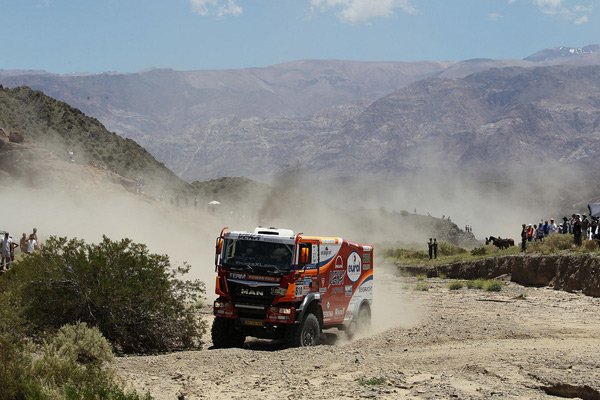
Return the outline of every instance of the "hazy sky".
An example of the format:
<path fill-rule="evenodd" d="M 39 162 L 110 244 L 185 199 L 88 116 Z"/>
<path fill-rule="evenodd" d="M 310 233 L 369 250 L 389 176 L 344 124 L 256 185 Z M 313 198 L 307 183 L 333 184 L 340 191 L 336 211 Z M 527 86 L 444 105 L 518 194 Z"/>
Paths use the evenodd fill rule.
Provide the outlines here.
<path fill-rule="evenodd" d="M 544 48 L 558 46 L 579 47 L 600 42 L 600 0 L 0 0 L 0 69 L 38 69 L 56 73 L 113 71 L 134 72 L 153 67 L 163 67 L 181 70 L 230 69 L 265 66 L 303 59 L 337 59 L 367 61 L 463 60 L 473 58 L 523 58 Z"/>

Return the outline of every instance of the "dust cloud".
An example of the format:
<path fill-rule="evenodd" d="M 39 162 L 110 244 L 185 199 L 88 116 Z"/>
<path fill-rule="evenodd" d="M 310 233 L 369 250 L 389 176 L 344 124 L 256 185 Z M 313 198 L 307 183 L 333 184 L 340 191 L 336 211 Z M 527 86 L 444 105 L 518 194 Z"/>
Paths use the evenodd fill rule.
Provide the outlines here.
<path fill-rule="evenodd" d="M 560 197 L 561 187 L 572 178 L 570 170 L 548 171 L 528 179 L 476 180 L 473 176 L 447 173 L 443 176 L 434 171 L 398 178 L 377 179 L 373 178 L 326 180 L 306 174 L 286 172 L 274 179 L 271 191 L 250 194 L 243 201 L 210 208 L 202 203 L 196 208 L 171 205 L 166 196 L 162 202 L 148 196 L 137 196 L 116 185 L 95 185 L 66 188 L 48 187 L 41 189 L 22 188 L 17 185 L 0 187 L 0 202 L 4 210 L 0 223 L 0 229 L 9 231 L 15 239 L 37 227 L 41 241 L 52 235 L 77 238 L 96 243 L 105 235 L 112 240 L 129 238 L 136 242 L 146 244 L 152 253 L 167 254 L 173 266 L 187 262 L 191 267 L 188 278 L 202 280 L 206 285 L 206 298 L 214 299 L 214 258 L 215 240 L 222 228 L 227 226 L 232 230 L 251 231 L 258 225 L 286 228 L 309 235 L 342 237 L 362 244 L 397 243 L 426 243 L 427 227 L 399 225 L 390 220 L 389 212 L 430 213 L 434 217 L 450 216 L 459 227 L 470 224 L 479 240 L 488 235 L 518 238 L 521 223 L 536 223 L 541 219 L 557 218 L 558 203 L 568 201 Z M 390 328 L 415 326 L 427 312 L 404 296 L 399 280 L 377 264 L 381 259 L 375 246 L 375 300 L 373 304 L 373 334 Z"/>
<path fill-rule="evenodd" d="M 83 193 L 79 191 L 62 191 L 3 187 L 0 192 L 0 202 L 5 210 L 0 228 L 10 232 L 15 239 L 20 237 L 23 232 L 29 234 L 35 226 L 38 230 L 38 236 L 42 242 L 50 236 L 62 236 L 82 239 L 93 244 L 101 241 L 103 234 L 113 241 L 130 237 L 134 242 L 146 244 L 150 252 L 169 256 L 172 265 L 181 265 L 184 261 L 191 265 L 189 279 L 200 279 L 207 284 L 207 292 L 210 298 L 215 274 L 214 269 L 214 258 L 215 240 L 223 226 L 223 219 L 211 214 L 205 207 L 193 208 L 178 208 L 166 202 L 151 201 L 127 192 L 117 190 L 87 191 Z"/>

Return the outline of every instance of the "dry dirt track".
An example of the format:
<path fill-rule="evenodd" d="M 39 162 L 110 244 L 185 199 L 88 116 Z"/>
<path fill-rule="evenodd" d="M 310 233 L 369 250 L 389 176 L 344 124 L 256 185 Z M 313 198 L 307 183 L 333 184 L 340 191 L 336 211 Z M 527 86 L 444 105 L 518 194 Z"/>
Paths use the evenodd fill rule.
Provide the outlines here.
<path fill-rule="evenodd" d="M 323 344 L 314 348 L 282 349 L 278 344 L 262 341 L 249 341 L 244 349 L 205 350 L 156 356 L 117 358 L 115 368 L 128 385 L 140 391 L 148 391 L 157 399 L 324 399 L 347 398 L 402 399 L 437 399 L 442 398 L 475 399 L 501 398 L 516 399 L 556 399 L 555 395 L 600 400 L 600 299 L 546 288 L 527 288 L 511 283 L 498 293 L 465 289 L 452 291 L 447 288 L 448 281 L 436 278 L 424 281 L 431 286 L 430 291 L 415 291 L 416 278 L 400 278 L 384 267 L 377 271 L 375 295 L 378 306 L 374 311 L 374 334 L 348 343 L 333 334 L 326 335 Z M 384 378 L 385 383 L 369 385 L 371 378 Z"/>

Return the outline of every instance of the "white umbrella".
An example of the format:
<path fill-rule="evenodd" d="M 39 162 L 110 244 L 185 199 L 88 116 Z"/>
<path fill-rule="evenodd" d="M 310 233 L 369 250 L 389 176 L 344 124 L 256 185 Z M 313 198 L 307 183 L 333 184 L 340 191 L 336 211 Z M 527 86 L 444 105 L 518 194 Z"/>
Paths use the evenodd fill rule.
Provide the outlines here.
<path fill-rule="evenodd" d="M 212 205 L 218 205 L 222 204 L 218 201 L 214 200 L 212 201 L 211 201 L 207 204 Z"/>

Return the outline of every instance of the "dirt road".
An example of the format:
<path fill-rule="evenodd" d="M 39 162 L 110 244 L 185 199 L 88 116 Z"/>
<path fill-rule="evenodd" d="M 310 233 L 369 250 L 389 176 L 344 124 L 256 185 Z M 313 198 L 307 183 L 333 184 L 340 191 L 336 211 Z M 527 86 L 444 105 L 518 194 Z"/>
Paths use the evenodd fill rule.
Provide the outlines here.
<path fill-rule="evenodd" d="M 322 345 L 311 348 L 282 349 L 279 344 L 266 341 L 247 341 L 245 349 L 204 350 L 155 356 L 136 356 L 116 359 L 115 368 L 128 385 L 140 391 L 148 391 L 157 399 L 324 399 L 347 398 L 400 399 L 432 399 L 447 398 L 470 399 L 506 398 L 511 399 L 543 399 L 558 396 L 600 400 L 600 298 L 542 288 L 528 288 L 510 282 L 499 293 L 472 289 L 448 290 L 448 280 L 436 278 L 421 280 L 396 276 L 392 269 L 376 270 L 374 322 L 374 333 L 347 343 L 342 334 L 326 334 Z M 428 291 L 415 290 L 417 284 L 430 286 Z"/>

